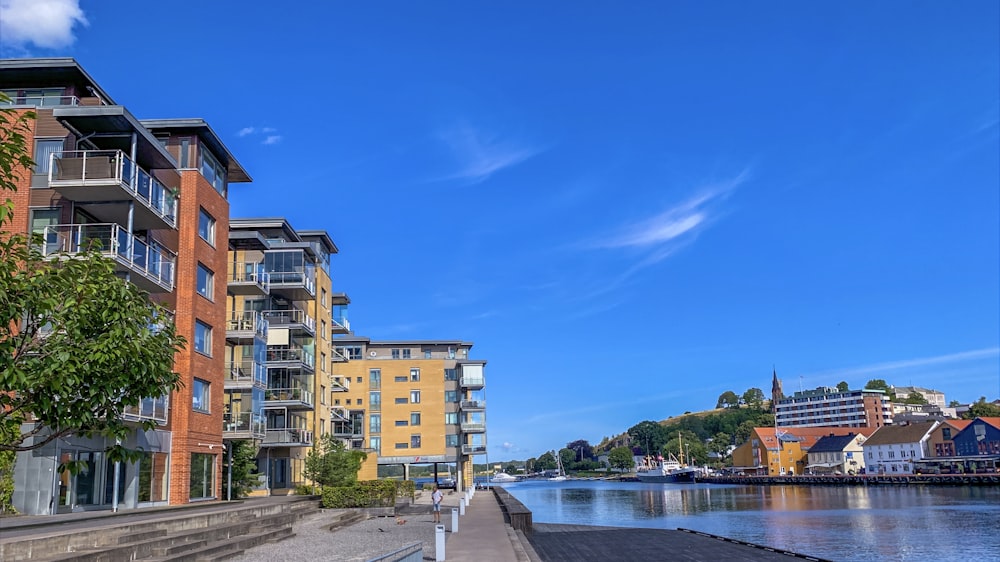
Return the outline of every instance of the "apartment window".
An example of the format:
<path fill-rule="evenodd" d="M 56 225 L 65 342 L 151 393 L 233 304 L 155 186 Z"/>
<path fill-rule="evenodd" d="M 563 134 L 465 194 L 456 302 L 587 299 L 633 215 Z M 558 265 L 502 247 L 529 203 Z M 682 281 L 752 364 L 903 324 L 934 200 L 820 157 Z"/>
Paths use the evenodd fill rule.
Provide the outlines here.
<path fill-rule="evenodd" d="M 326 339 L 327 329 L 327 325 L 325 320 L 321 320 L 320 329 L 320 338 L 325 340 Z"/>
<path fill-rule="evenodd" d="M 210 411 L 210 382 L 195 378 L 194 378 L 194 382 L 192 386 L 192 408 L 196 411 L 207 413 Z"/>
<path fill-rule="evenodd" d="M 362 400 L 363 399 L 359 398 L 355 400 L 357 405 L 361 405 L 362 404 Z"/>
<path fill-rule="evenodd" d="M 369 433 L 372 434 L 381 433 L 381 414 L 369 414 Z"/>
<path fill-rule="evenodd" d="M 399 359 L 400 357 L 400 350 L 398 349 L 392 349 L 391 352 L 391 358 L 394 359 Z"/>
<path fill-rule="evenodd" d="M 199 211 L 198 233 L 201 238 L 210 244 L 214 246 L 215 242 L 215 236 L 216 220 L 207 212 L 201 207 Z"/>
<path fill-rule="evenodd" d="M 30 214 L 30 226 L 32 234 L 37 234 L 44 237 L 44 246 L 43 251 L 47 254 L 58 250 L 59 245 L 57 232 L 51 231 L 46 235 L 45 231 L 46 227 L 58 224 L 60 215 L 59 209 L 55 208 L 45 208 L 43 209 L 31 209 Z"/>
<path fill-rule="evenodd" d="M 396 398 L 395 399 L 395 404 L 407 404 L 408 402 L 407 398 L 405 397 L 398 397 Z"/>
<path fill-rule="evenodd" d="M 458 402 L 459 400 L 457 391 L 445 391 L 444 396 L 445 394 L 445 402 Z"/>
<path fill-rule="evenodd" d="M 410 448 L 421 448 L 421 438 L 420 434 L 411 434 Z"/>
<path fill-rule="evenodd" d="M 376 410 L 380 408 L 381 401 L 380 396 L 380 392 L 375 391 L 373 392 L 369 392 L 369 404 L 371 408 Z M 360 405 L 360 398 L 358 402 Z"/>
<path fill-rule="evenodd" d="M 403 349 L 402 351 L 402 355 L 403 359 L 410 359 L 411 357 L 411 350 L 409 349 Z"/>
<path fill-rule="evenodd" d="M 418 368 L 411 368 L 410 371 L 410 381 L 413 382 L 419 382 L 420 380 L 420 369 Z"/>
<path fill-rule="evenodd" d="M 408 420 L 396 420 L 395 422 L 395 426 L 399 427 L 408 426 Z"/>
<path fill-rule="evenodd" d="M 342 404 L 341 403 L 340 399 L 335 399 L 334 398 L 333 403 L 335 406 Z"/>
<path fill-rule="evenodd" d="M 407 376 L 403 375 L 399 375 L 394 377 L 394 382 L 401 383 L 409 382 Z"/>
<path fill-rule="evenodd" d="M 431 359 L 432 357 L 432 350 L 426 347 L 423 351 L 424 359 Z"/>
<path fill-rule="evenodd" d="M 395 443 L 394 446 L 397 449 L 407 449 L 409 448 L 409 444 L 407 443 Z"/>
<path fill-rule="evenodd" d="M 418 412 L 412 412 L 410 415 L 410 426 L 421 426 L 421 414 Z"/>
<path fill-rule="evenodd" d="M 214 279 L 214 273 L 202 264 L 198 263 L 197 269 L 196 290 L 202 296 L 210 300 L 213 300 Z"/>
<path fill-rule="evenodd" d="M 448 349 L 448 358 L 451 359 L 455 359 L 456 355 L 455 348 L 450 346 Z"/>
<path fill-rule="evenodd" d="M 457 381 L 457 369 L 445 369 L 445 381 Z"/>
<path fill-rule="evenodd" d="M 212 154 L 203 147 L 199 151 L 199 169 L 204 178 L 221 194 L 226 197 L 226 177 L 227 173 L 225 169 Z"/>
<path fill-rule="evenodd" d="M 412 390 L 410 393 L 410 403 L 420 403 L 420 391 L 418 390 Z"/>
<path fill-rule="evenodd" d="M 361 359 L 362 355 L 362 348 L 359 346 L 352 346 L 346 348 L 347 356 L 349 360 L 357 360 Z"/>
<path fill-rule="evenodd" d="M 205 499 L 214 497 L 215 481 L 214 483 L 215 473 L 214 465 L 215 461 L 215 455 L 200 453 L 192 453 L 191 458 L 190 483 L 189 490 L 191 499 Z"/>
<path fill-rule="evenodd" d="M 945 427 L 946 428 L 942 428 L 942 438 L 946 440 L 950 440 L 952 438 L 951 435 L 951 428 Z"/>
<path fill-rule="evenodd" d="M 50 167 L 52 154 L 62 152 L 63 148 L 63 139 L 39 139 L 35 141 L 35 154 L 34 158 L 35 164 L 35 174 L 48 174 Z"/>
<path fill-rule="evenodd" d="M 458 412 L 450 412 L 445 414 L 445 423 L 449 425 L 453 425 L 458 424 Z"/>
<path fill-rule="evenodd" d="M 320 301 L 321 306 L 325 309 L 327 308 L 327 291 L 325 288 L 321 288 Z"/>
<path fill-rule="evenodd" d="M 211 356 L 211 345 L 212 327 L 199 320 L 195 323 L 194 346 L 194 350 L 199 353 L 206 355 Z"/>
<path fill-rule="evenodd" d="M 369 442 L 370 444 L 370 448 L 374 450 L 376 453 L 380 453 L 380 447 L 381 441 L 380 437 L 371 437 Z"/>
<path fill-rule="evenodd" d="M 445 436 L 445 447 L 459 447 L 459 436 L 456 434 L 450 434 Z"/>
<path fill-rule="evenodd" d="M 356 379 L 356 382 L 360 384 L 361 383 L 363 382 L 363 378 L 360 376 L 359 375 Z"/>
<path fill-rule="evenodd" d="M 321 385 L 320 398 L 320 403 L 323 405 L 327 404 L 326 403 L 326 389 L 325 385 Z"/>
<path fill-rule="evenodd" d="M 321 371 L 326 372 L 327 368 L 326 352 L 321 352 L 320 357 L 320 361 Z"/>
<path fill-rule="evenodd" d="M 370 369 L 369 374 L 369 383 L 371 388 L 376 389 L 380 388 L 381 378 L 381 369 Z"/>

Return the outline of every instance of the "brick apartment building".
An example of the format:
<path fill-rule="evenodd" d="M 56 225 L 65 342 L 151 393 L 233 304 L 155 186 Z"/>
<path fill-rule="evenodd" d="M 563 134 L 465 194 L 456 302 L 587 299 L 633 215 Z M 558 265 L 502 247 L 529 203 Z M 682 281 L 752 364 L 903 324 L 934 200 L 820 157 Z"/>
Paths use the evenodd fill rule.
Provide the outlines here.
<path fill-rule="evenodd" d="M 14 219 L 9 228 L 22 233 L 39 232 L 45 237 L 44 252 L 77 252 L 87 240 L 98 239 L 121 277 L 150 293 L 150 298 L 172 310 L 178 331 L 189 343 L 176 357 L 174 368 L 184 386 L 166 396 L 148 398 L 128 418 L 156 420 L 158 429 L 133 432 L 125 446 L 146 451 L 140 462 L 115 466 L 102 454 L 108 445 L 101 440 L 76 436 L 56 440 L 41 449 L 17 455 L 13 504 L 23 514 L 44 514 L 80 510 L 170 505 L 220 497 L 221 489 L 224 368 L 228 252 L 225 238 L 229 228 L 228 184 L 247 182 L 251 179 L 207 123 L 198 119 L 141 121 L 112 99 L 73 58 L 0 60 L 0 84 L 17 111 L 36 111 L 27 140 L 36 164 L 14 195 Z M 87 468 L 75 475 L 57 472 L 58 463 L 69 460 L 83 461 Z"/>

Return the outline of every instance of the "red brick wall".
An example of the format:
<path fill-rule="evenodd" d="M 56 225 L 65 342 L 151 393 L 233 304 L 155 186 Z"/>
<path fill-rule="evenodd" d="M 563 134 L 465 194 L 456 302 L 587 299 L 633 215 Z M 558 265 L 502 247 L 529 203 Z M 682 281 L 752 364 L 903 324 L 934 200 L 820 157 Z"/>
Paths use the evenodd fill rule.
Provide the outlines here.
<path fill-rule="evenodd" d="M 22 233 L 27 232 L 30 201 L 31 194 L 30 183 L 32 171 L 20 169 L 16 172 L 21 176 L 17 182 L 17 193 L 6 191 L 0 192 L 0 196 L 4 201 L 9 198 L 13 201 L 14 209 L 12 220 L 3 224 L 2 231 Z M 30 131 L 26 133 L 26 145 L 29 155 L 33 157 L 35 133 L 37 126 L 37 121 L 28 121 Z M 24 114 L 26 110 L 14 110 L 13 114 L 7 114 L 0 118 L 4 120 L 3 127 L 7 129 L 16 117 Z"/>

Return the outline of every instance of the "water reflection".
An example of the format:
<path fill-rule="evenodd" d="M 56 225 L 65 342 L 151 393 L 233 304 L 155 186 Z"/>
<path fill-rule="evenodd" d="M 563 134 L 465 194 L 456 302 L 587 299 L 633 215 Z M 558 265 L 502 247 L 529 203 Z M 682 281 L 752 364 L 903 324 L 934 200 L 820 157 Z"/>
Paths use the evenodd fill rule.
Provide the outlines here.
<path fill-rule="evenodd" d="M 534 522 L 661 528 L 688 528 L 836 560 L 977 560 L 1000 559 L 1000 487 L 884 487 L 724 486 L 701 484 L 651 484 L 612 482 L 523 482 L 504 486 L 533 511 Z"/>

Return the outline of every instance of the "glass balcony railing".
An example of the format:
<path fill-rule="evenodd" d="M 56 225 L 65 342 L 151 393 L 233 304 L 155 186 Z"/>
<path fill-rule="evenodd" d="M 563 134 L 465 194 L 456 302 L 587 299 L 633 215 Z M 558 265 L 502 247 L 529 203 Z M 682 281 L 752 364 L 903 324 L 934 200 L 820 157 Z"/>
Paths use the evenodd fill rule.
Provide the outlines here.
<path fill-rule="evenodd" d="M 250 412 L 242 412 L 234 414 L 226 412 L 223 416 L 223 432 L 227 434 L 249 434 L 253 437 L 260 438 L 264 437 L 266 430 L 266 423 L 261 415 Z"/>
<path fill-rule="evenodd" d="M 460 405 L 461 409 L 466 410 L 476 410 L 485 409 L 486 405 L 484 400 L 461 400 Z"/>
<path fill-rule="evenodd" d="M 315 364 L 315 358 L 312 352 L 302 348 L 291 348 L 287 349 L 267 349 L 267 363 L 281 363 L 292 362 L 301 363 L 310 368 L 314 368 Z"/>
<path fill-rule="evenodd" d="M 94 151 L 67 151 L 54 153 L 50 156 L 49 179 L 49 187 L 81 187 L 103 185 L 118 185 L 151 210 L 172 228 L 176 228 L 177 198 L 174 192 L 129 159 L 122 151 L 112 150 L 96 150 Z"/>
<path fill-rule="evenodd" d="M 311 446 L 313 443 L 313 432 L 307 430 L 291 428 L 284 428 L 278 429 L 268 428 L 262 443 L 263 446 Z"/>
<path fill-rule="evenodd" d="M 291 401 L 309 405 L 313 405 L 313 393 L 307 389 L 299 387 L 268 387 L 265 391 L 265 401 L 277 401 L 286 402 Z"/>
<path fill-rule="evenodd" d="M 161 425 L 166 424 L 167 420 L 168 403 L 169 399 L 167 395 L 155 398 L 143 398 L 139 405 L 135 406 L 126 407 L 124 419 L 132 421 L 154 420 Z"/>
<path fill-rule="evenodd" d="M 168 291 L 173 289 L 176 258 L 174 253 L 154 242 L 143 241 L 129 233 L 120 225 L 111 223 L 91 223 L 87 224 L 67 224 L 46 226 L 43 233 L 42 253 L 47 256 L 62 253 L 76 254 L 94 248 L 133 272 L 138 273 Z"/>
<path fill-rule="evenodd" d="M 288 271 L 269 271 L 270 282 L 272 287 L 303 287 L 309 295 L 315 296 L 315 287 L 314 272 L 310 269 L 300 269 Z"/>
<path fill-rule="evenodd" d="M 263 316 L 271 326 L 280 326 L 299 325 L 303 326 L 309 331 L 314 334 L 316 324 L 315 319 L 302 310 L 298 309 L 285 309 L 281 310 L 265 310 L 261 312 Z"/>
<path fill-rule="evenodd" d="M 0 105 L 32 106 L 42 108 L 64 106 L 75 106 L 80 105 L 80 99 L 75 96 L 57 96 L 30 94 L 26 94 L 18 96 L 6 92 L 11 101 L 0 101 Z"/>
<path fill-rule="evenodd" d="M 227 382 L 233 382 L 239 385 L 245 384 L 258 386 L 262 388 L 266 386 L 266 368 L 263 364 L 257 363 L 251 358 L 245 358 L 237 361 L 227 360 L 226 363 Z"/>
<path fill-rule="evenodd" d="M 467 445 L 469 444 L 462 444 L 462 453 L 466 455 L 478 455 L 486 453 L 486 446 L 477 444 Z"/>
<path fill-rule="evenodd" d="M 460 379 L 460 385 L 463 387 L 481 387 L 485 386 L 485 377 L 481 375 L 462 375 Z"/>
<path fill-rule="evenodd" d="M 226 324 L 226 328 L 227 332 L 252 332 L 257 336 L 262 338 L 266 337 L 268 325 L 268 321 L 259 312 L 250 310 L 244 311 L 231 311 Z"/>
<path fill-rule="evenodd" d="M 229 264 L 227 282 L 230 287 L 235 285 L 246 286 L 254 286 L 260 289 L 262 293 L 266 294 L 269 292 L 270 276 L 264 269 L 263 263 L 257 262 L 238 262 Z"/>

